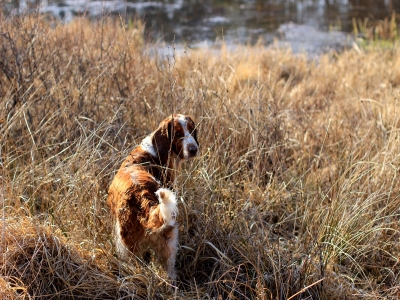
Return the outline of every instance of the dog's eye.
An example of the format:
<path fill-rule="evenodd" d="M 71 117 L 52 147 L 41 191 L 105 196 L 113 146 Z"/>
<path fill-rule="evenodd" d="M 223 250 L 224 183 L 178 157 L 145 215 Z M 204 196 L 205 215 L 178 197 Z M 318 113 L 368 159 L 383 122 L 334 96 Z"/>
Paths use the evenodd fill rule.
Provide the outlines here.
<path fill-rule="evenodd" d="M 177 137 L 181 137 L 181 133 L 180 132 L 176 132 L 175 135 Z"/>

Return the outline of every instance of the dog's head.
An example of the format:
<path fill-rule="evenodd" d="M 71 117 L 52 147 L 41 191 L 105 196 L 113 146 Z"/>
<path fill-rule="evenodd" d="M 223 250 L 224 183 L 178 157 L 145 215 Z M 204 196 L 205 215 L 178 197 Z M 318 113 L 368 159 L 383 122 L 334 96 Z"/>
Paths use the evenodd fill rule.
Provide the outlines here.
<path fill-rule="evenodd" d="M 170 150 L 177 155 L 180 159 L 185 160 L 192 158 L 198 155 L 199 149 L 199 145 L 197 137 L 197 131 L 196 126 L 191 117 L 181 114 L 177 114 L 168 117 L 161 122 L 158 128 L 153 135 L 152 139 L 152 143 L 159 155 L 164 155 Z"/>

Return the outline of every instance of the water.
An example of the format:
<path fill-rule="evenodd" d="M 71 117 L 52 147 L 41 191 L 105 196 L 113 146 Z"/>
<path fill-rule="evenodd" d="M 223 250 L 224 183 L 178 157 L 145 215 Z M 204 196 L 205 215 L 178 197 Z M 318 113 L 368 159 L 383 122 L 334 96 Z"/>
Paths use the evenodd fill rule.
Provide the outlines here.
<path fill-rule="evenodd" d="M 68 22 L 75 16 L 84 14 L 91 18 L 96 19 L 105 14 L 120 15 L 127 20 L 138 16 L 146 22 L 146 32 L 154 39 L 161 39 L 169 43 L 173 42 L 193 47 L 201 45 L 205 41 L 213 43 L 217 40 L 223 40 L 232 44 L 254 43 L 261 37 L 266 44 L 271 43 L 276 37 L 294 48 L 295 52 L 318 52 L 326 49 L 345 47 L 348 43 L 348 38 L 346 34 L 352 31 L 353 27 L 352 22 L 353 18 L 359 19 L 380 20 L 390 16 L 393 11 L 400 11 L 400 0 L 271 0 L 267 1 L 257 0 L 244 1 L 240 0 L 172 0 L 126 1 L 56 0 L 52 1 L 41 1 L 40 10 L 46 13 L 50 13 Z M 8 12 L 27 9 L 36 5 L 39 1 L 20 0 L 11 2 L 7 7 Z M 344 32 L 331 32 L 335 30 Z"/>

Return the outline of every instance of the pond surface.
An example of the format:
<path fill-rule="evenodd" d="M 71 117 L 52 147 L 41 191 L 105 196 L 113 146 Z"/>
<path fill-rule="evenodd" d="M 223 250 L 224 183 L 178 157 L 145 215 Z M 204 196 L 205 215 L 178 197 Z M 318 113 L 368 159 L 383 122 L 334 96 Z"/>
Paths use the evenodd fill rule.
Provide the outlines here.
<path fill-rule="evenodd" d="M 132 19 L 138 16 L 146 22 L 146 29 L 151 38 L 192 46 L 197 46 L 206 41 L 213 43 L 217 40 L 224 40 L 231 44 L 255 43 L 260 37 L 268 44 L 276 37 L 292 45 L 295 51 L 312 51 L 331 47 L 335 48 L 348 45 L 348 39 L 345 34 L 331 31 L 341 31 L 349 33 L 353 30 L 352 19 L 358 19 L 381 20 L 392 15 L 393 11 L 400 12 L 400 0 L 259 0 L 185 0 L 123 1 L 119 0 L 107 1 L 71 0 L 36 1 L 19 0 L 11 2 L 7 7 L 8 11 L 22 11 L 41 3 L 40 10 L 54 15 L 68 22 L 75 16 L 84 14 L 91 18 L 98 18 L 105 14 L 120 15 L 127 20 Z"/>

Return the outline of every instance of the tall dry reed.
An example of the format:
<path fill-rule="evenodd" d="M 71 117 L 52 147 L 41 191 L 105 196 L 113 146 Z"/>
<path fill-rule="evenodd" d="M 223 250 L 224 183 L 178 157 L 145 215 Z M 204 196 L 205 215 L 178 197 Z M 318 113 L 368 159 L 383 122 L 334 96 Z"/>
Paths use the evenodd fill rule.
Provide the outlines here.
<path fill-rule="evenodd" d="M 11 299 L 97 298 L 180 299 L 396 299 L 400 294 L 399 277 L 399 148 L 400 49 L 395 45 L 391 50 L 363 50 L 356 46 L 352 50 L 322 56 L 317 62 L 295 55 L 288 50 L 255 46 L 239 46 L 235 49 L 186 49 L 184 53 L 176 53 L 171 45 L 169 55 L 158 56 L 143 41 L 143 26 L 138 21 L 132 26 L 121 25 L 120 20 L 104 19 L 94 23 L 79 19 L 64 25 L 48 21 L 36 15 L 0 20 L 0 128 L 2 219 L 1 234 L 0 294 Z M 106 199 L 108 184 L 126 154 L 166 116 L 175 112 L 192 114 L 199 125 L 201 157 L 184 165 L 175 187 L 179 200 L 180 244 L 177 265 L 179 279 L 174 287 L 164 280 L 165 276 L 158 266 L 134 260 L 128 265 L 115 258 Z"/>

